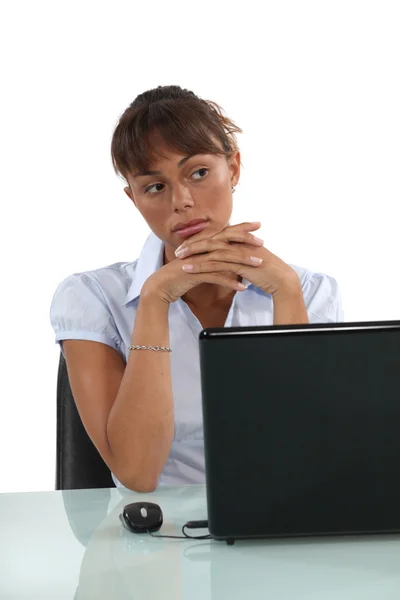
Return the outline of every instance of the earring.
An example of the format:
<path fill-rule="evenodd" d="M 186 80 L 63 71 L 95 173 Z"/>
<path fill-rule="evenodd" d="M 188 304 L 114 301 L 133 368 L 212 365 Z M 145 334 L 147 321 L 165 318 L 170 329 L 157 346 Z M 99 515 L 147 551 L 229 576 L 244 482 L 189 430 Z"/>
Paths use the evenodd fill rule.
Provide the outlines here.
<path fill-rule="evenodd" d="M 236 189 L 236 188 L 232 186 L 232 193 L 235 193 Z"/>

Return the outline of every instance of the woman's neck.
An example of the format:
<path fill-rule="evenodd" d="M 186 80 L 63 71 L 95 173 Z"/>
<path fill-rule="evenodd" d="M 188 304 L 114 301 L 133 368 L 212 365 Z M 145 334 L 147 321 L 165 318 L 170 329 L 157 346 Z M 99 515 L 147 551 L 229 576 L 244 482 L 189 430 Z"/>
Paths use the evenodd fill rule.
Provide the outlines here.
<path fill-rule="evenodd" d="M 191 290 L 181 298 L 195 311 L 200 311 L 204 310 L 211 311 L 215 308 L 219 310 L 223 308 L 229 309 L 236 291 L 229 288 L 213 284 L 204 283 L 197 286 Z"/>
<path fill-rule="evenodd" d="M 236 292 L 228 287 L 222 286 L 215 284 L 204 283 L 198 285 L 192 289 L 186 294 L 182 296 L 182 300 L 195 310 L 212 309 L 212 307 L 219 308 L 229 308 Z M 169 259 L 168 254 L 171 254 L 164 249 L 164 255 L 163 259 L 164 265 L 176 258 L 174 257 Z M 233 273 L 226 273 L 225 275 L 233 280 L 241 281 L 241 278 Z"/>

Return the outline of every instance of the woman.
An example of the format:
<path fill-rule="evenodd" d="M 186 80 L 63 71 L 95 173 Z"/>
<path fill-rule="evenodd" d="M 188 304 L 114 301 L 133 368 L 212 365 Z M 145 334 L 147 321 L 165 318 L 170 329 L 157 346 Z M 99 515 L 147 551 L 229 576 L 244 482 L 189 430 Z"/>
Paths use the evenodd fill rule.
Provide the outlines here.
<path fill-rule="evenodd" d="M 138 260 L 132 263 L 118 263 L 93 271 L 69 276 L 56 290 L 51 309 L 52 324 L 66 359 L 73 395 L 86 430 L 112 472 L 115 483 L 140 492 L 150 492 L 160 484 L 186 484 L 204 482 L 204 463 L 198 335 L 203 328 L 214 327 L 338 321 L 342 319 L 337 283 L 330 277 L 288 265 L 271 253 L 253 233 L 261 223 L 242 223 L 231 227 L 232 193 L 240 177 L 240 157 L 235 136 L 241 130 L 222 114 L 220 107 L 176 86 L 160 87 L 137 97 L 123 114 L 113 134 L 111 152 L 115 170 L 126 182 L 125 191 L 152 230 Z"/>

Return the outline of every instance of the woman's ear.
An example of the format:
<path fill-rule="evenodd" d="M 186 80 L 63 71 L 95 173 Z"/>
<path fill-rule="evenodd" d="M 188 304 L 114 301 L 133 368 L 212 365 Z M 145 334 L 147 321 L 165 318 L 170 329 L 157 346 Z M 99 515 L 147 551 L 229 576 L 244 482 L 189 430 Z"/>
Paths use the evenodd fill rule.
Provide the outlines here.
<path fill-rule="evenodd" d="M 135 205 L 136 207 L 136 202 L 131 189 L 130 186 L 124 188 L 124 191 L 126 194 Z"/>
<path fill-rule="evenodd" d="M 231 158 L 229 168 L 230 166 L 231 178 L 232 186 L 234 187 L 238 184 L 240 177 L 241 164 L 241 160 L 240 151 L 237 151 Z"/>

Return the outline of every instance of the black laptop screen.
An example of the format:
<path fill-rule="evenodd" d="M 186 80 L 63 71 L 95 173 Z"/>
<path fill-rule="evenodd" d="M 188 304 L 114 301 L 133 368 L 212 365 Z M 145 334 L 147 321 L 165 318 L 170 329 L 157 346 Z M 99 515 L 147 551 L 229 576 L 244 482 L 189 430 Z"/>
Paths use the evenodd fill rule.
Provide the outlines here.
<path fill-rule="evenodd" d="M 210 528 L 215 536 L 296 535 L 367 532 L 400 530 L 400 328 L 347 330 L 336 326 L 333 330 L 271 333 L 254 332 L 203 338 L 200 343 L 207 487 Z"/>

